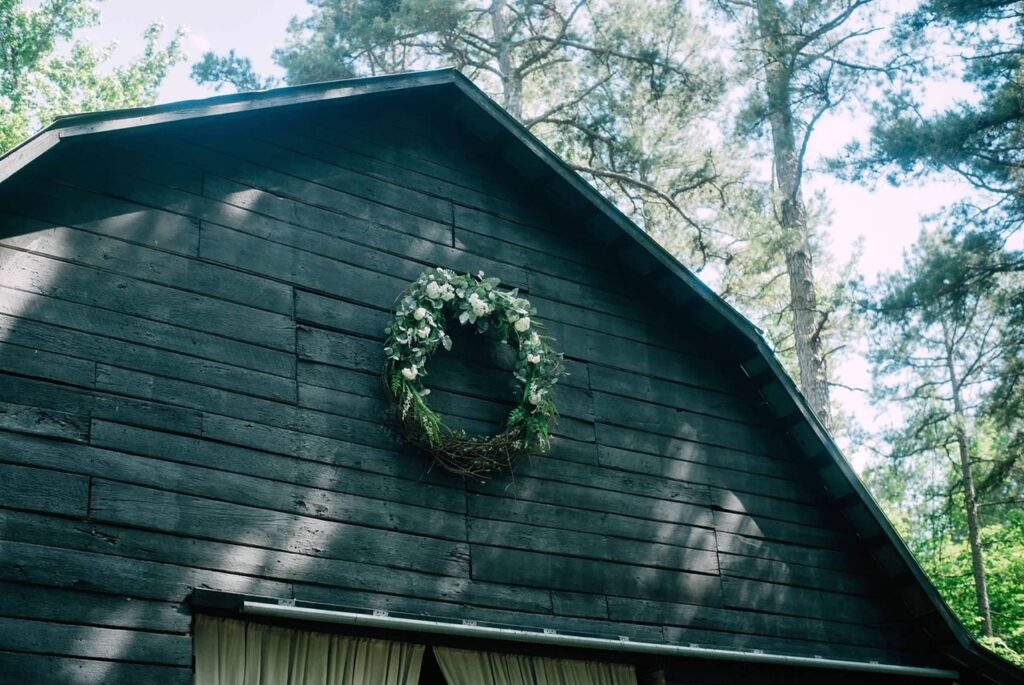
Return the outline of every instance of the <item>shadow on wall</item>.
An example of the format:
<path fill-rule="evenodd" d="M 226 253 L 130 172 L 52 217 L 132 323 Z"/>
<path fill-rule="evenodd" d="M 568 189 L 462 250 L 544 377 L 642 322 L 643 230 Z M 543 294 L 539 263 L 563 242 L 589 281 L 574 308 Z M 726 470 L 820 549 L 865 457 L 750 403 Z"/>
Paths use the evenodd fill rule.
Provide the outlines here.
<path fill-rule="evenodd" d="M 101 162 L 83 170 L 81 150 L 3 188 L 0 204 L 0 542 L 5 563 L 0 565 L 0 671 L 34 682 L 60 674 L 61 682 L 191 682 L 190 616 L 181 603 L 196 587 L 280 597 L 293 597 L 296 583 L 357 589 L 343 598 L 371 607 L 378 587 L 394 591 L 407 582 L 425 596 L 433 585 L 457 585 L 467 576 L 461 486 L 395 450 L 394 439 L 383 426 L 379 397 L 347 394 L 361 417 L 337 416 L 313 406 L 319 386 L 303 385 L 310 399 L 300 400 L 292 287 L 199 261 L 199 220 L 115 198 L 104 192 L 106 173 Z M 349 441 L 359 430 L 370 436 L 362 445 Z M 382 565 L 396 568 L 393 580 L 381 574 Z"/>
<path fill-rule="evenodd" d="M 819 507 L 800 503 L 805 484 L 783 454 L 765 455 L 766 430 L 737 393 L 709 391 L 583 361 L 598 353 L 641 356 L 655 347 L 596 335 L 560 320 L 551 324 L 570 357 L 570 378 L 558 389 L 562 416 L 551 456 L 525 461 L 513 477 L 463 483 L 400 448 L 380 388 L 383 330 L 393 298 L 421 271 L 434 264 L 466 271 L 501 269 L 495 261 L 450 247 L 452 226 L 418 217 L 406 227 L 366 175 L 358 189 L 348 171 L 306 158 L 286 175 L 197 143 L 187 131 L 72 146 L 0 191 L 0 541 L 7 564 L 0 564 L 0 598 L 0 671 L 12 663 L 25 674 L 67 672 L 66 682 L 189 682 L 189 615 L 181 603 L 194 587 L 495 622 L 606 633 L 609 619 L 633 638 L 761 648 L 767 636 L 780 651 L 802 651 L 829 630 L 843 631 L 849 651 L 877 649 L 885 634 L 864 641 L 854 629 L 861 616 L 828 623 L 837 604 L 822 604 L 814 584 L 852 582 L 847 597 L 860 595 Z M 508 411 L 506 371 L 493 369 L 494 351 L 467 334 L 455 342 L 467 356 L 439 355 L 432 363 L 433 403 L 459 427 L 492 432 Z M 430 195 L 417 211 L 434 212 L 439 199 Z M 779 593 L 793 595 L 780 612 Z"/>

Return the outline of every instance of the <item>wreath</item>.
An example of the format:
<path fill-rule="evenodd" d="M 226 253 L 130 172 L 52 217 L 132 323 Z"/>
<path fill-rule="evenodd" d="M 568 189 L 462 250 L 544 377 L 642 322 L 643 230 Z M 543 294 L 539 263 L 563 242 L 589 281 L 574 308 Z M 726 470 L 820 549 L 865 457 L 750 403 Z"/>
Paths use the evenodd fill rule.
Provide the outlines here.
<path fill-rule="evenodd" d="M 421 275 L 397 300 L 393 319 L 386 329 L 384 380 L 387 392 L 394 406 L 401 435 L 406 441 L 428 454 L 445 469 L 464 476 L 481 476 L 500 469 L 510 468 L 524 454 L 546 452 L 550 446 L 550 430 L 558 411 L 552 397 L 552 388 L 565 373 L 561 354 L 553 350 L 547 337 L 538 334 L 534 308 L 516 289 L 502 290 L 498 278 L 487 278 L 482 271 L 475 276 L 438 268 Z M 511 345 L 517 354 L 513 375 L 514 392 L 517 402 L 508 415 L 503 430 L 495 436 L 475 436 L 450 428 L 425 402 L 430 390 L 423 387 L 427 362 L 439 346 L 451 351 L 452 341 L 447 332 L 453 321 Z"/>

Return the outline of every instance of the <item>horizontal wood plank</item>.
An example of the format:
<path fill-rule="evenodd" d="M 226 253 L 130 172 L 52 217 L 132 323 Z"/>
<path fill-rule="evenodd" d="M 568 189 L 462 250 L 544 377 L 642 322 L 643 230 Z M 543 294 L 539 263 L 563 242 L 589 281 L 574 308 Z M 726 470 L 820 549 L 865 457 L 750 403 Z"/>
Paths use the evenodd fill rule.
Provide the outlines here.
<path fill-rule="evenodd" d="M 18 218 L 48 222 L 62 226 L 71 227 L 128 240 L 177 254 L 195 256 L 197 252 L 198 225 L 195 221 L 173 213 L 136 204 L 65 185 L 43 181 L 37 178 L 30 182 L 5 185 L 3 205 L 6 211 L 0 217 L 0 235 L 11 236 L 31 232 L 36 224 Z"/>
<path fill-rule="evenodd" d="M 169 602 L 160 602 L 122 596 L 107 595 L 62 588 L 0 582 L 0 616 L 16 618 L 61 622 L 86 626 L 96 626 L 170 633 L 186 634 L 190 631 L 191 617 L 188 609 L 184 604 Z"/>
<path fill-rule="evenodd" d="M 752 424 L 766 424 L 766 416 L 752 400 L 752 396 L 742 393 L 742 382 L 723 374 L 722 382 L 711 388 L 707 388 L 668 381 L 647 375 L 598 365 L 591 368 L 591 386 L 594 390 L 672 407 Z M 631 326 L 634 331 L 639 327 Z"/>
<path fill-rule="evenodd" d="M 95 362 L 66 355 L 11 343 L 6 341 L 0 343 L 0 371 L 34 378 L 60 382 L 82 387 L 93 387 L 95 377 Z"/>
<path fill-rule="evenodd" d="M 75 388 L 42 380 L 7 374 L 0 385 L 0 401 L 4 401 L 81 415 L 90 415 L 95 419 L 105 419 L 133 425 L 150 427 L 185 433 L 201 434 L 202 412 L 161 403 L 103 394 L 84 389 Z"/>
<path fill-rule="evenodd" d="M 24 652 L 161 664 L 183 667 L 189 666 L 192 658 L 191 640 L 188 636 L 76 625 L 50 621 L 32 621 L 23 619 L 0 617 L 0 643 L 5 651 Z"/>
<path fill-rule="evenodd" d="M 295 359 L 293 351 L 280 351 L 170 324 L 59 299 L 7 288 L 0 285 L 0 312 L 16 320 L 30 320 L 107 338 L 185 354 L 195 358 L 219 362 L 285 377 L 295 377 Z M 92 375 L 83 368 L 80 373 L 91 385 Z M 90 362 L 81 360 L 78 364 L 86 365 Z"/>
<path fill-rule="evenodd" d="M 712 551 L 716 549 L 715 533 L 712 528 L 686 524 L 649 520 L 642 509 L 635 512 L 635 516 L 576 508 L 576 502 L 569 499 L 553 504 L 525 500 L 518 497 L 514 498 L 472 494 L 468 498 L 469 513 L 473 520 L 505 521 L 558 529 L 564 531 L 577 531 L 602 535 L 612 539 L 607 542 L 611 545 L 616 544 L 615 537 L 657 544 Z M 702 519 L 698 516 L 693 518 L 699 523 Z"/>
<path fill-rule="evenodd" d="M 0 265 L 4 271 L 4 286 L 154 320 L 183 326 L 277 349 L 290 350 L 294 347 L 294 325 L 291 317 L 230 303 L 213 298 L 123 276 L 114 277 L 92 268 L 53 260 L 44 256 L 11 249 L 0 245 Z"/>
<path fill-rule="evenodd" d="M 158 683 L 169 685 L 188 685 L 193 682 L 192 667 L 180 666 L 174 667 L 57 656 L 19 653 L 0 650 L 0 671 L 13 683 L 64 683 L 78 685 L 137 685 L 141 683 Z"/>
<path fill-rule="evenodd" d="M 71 516 L 84 516 L 88 510 L 89 490 L 89 479 L 82 476 L 55 471 L 0 463 L 0 506 L 16 509 L 24 509 Z M 4 460 L 4 455 L 0 453 L 0 460 Z"/>
<path fill-rule="evenodd" d="M 88 442 L 89 434 L 89 415 L 60 411 L 28 405 L 0 401 L 0 430 L 44 436 L 77 442 Z M 1 355 L 4 348 L 0 348 Z"/>
<path fill-rule="evenodd" d="M 547 527 L 541 527 L 489 520 L 469 520 L 469 541 L 474 544 L 615 562 L 636 566 L 714 574 L 720 573 L 716 551 L 671 546 L 644 541 L 611 540 L 605 536 Z"/>
<path fill-rule="evenodd" d="M 721 605 L 721 591 L 718 576 L 643 567 L 602 561 L 472 545 L 471 550 L 473 578 L 506 584 L 574 591 L 585 589 L 607 595 L 682 601 L 713 606 Z"/>
<path fill-rule="evenodd" d="M 756 611 L 842 622 L 862 625 L 866 624 L 883 623 L 892 616 L 891 609 L 878 600 L 804 588 L 777 585 L 772 583 L 725 577 L 721 578 L 724 606 L 747 611 Z"/>
<path fill-rule="evenodd" d="M 6 335 L 9 341 L 20 346 L 58 354 L 64 351 L 88 362 L 109 364 L 154 374 L 289 402 L 295 402 L 296 390 L 294 379 L 214 361 L 199 359 L 191 355 L 163 350 L 37 322 L 0 315 L 0 335 Z"/>
<path fill-rule="evenodd" d="M 18 526 L 6 532 L 12 550 L 27 558 L 34 558 L 19 543 L 41 534 L 48 535 L 53 556 L 60 558 L 72 550 L 112 572 L 108 579 L 76 579 L 77 586 L 94 591 L 137 597 L 174 600 L 180 588 L 200 587 L 289 599 L 295 583 L 315 585 L 335 594 L 334 603 L 356 607 L 376 607 L 373 596 L 407 597 L 441 607 L 448 603 L 544 613 L 551 613 L 550 591 L 543 589 L 531 589 L 470 580 L 466 577 L 443 576 L 412 570 L 386 568 L 364 561 L 352 561 L 243 545 L 204 538 L 190 538 L 170 533 L 99 523 L 83 524 L 0 510 L 0 518 Z M 153 572 L 153 588 L 141 588 L 120 572 L 132 567 L 139 573 Z M 66 587 L 68 578 L 73 576 L 74 568 L 49 580 L 37 584 Z M 248 582 L 253 589 L 230 590 L 227 586 L 244 587 Z M 177 601 L 188 595 L 189 588 Z"/>
<path fill-rule="evenodd" d="M 848 624 L 819 619 L 773 616 L 723 608 L 616 597 L 609 597 L 608 602 L 609 616 L 614 620 L 699 628 L 732 633 L 789 638 L 824 644 L 836 642 L 842 645 L 891 646 L 909 646 L 899 627 L 878 626 L 874 632 L 866 632 Z"/>
<path fill-rule="evenodd" d="M 85 231 L 44 222 L 34 222 L 29 225 L 18 224 L 19 234 L 0 238 L 0 244 L 73 263 L 219 298 L 232 302 L 287 315 L 292 315 L 292 292 L 288 286 L 175 254 L 161 251 Z M 0 211 L 0 235 L 4 235 L 7 215 Z"/>
<path fill-rule="evenodd" d="M 215 497 L 219 500 L 302 517 L 314 513 L 319 520 L 378 527 L 383 530 L 402 531 L 449 539 L 458 539 L 464 536 L 462 521 L 438 514 L 439 510 L 381 499 L 350 495 L 330 490 L 300 486 L 213 469 L 142 457 L 109 450 L 27 438 L 15 439 L 10 434 L 0 433 L 0 450 L 8 461 L 56 468 L 100 478 L 109 478 L 144 487 L 158 488 L 185 496 Z M 421 503 L 430 494 L 420 493 Z"/>
<path fill-rule="evenodd" d="M 117 451 L 210 468 L 287 483 L 352 495 L 356 504 L 367 496 L 391 502 L 412 504 L 445 511 L 462 512 L 466 509 L 461 488 L 454 488 L 450 482 L 412 477 L 407 468 L 408 460 L 397 454 L 383 453 L 351 444 L 343 451 L 337 448 L 324 455 L 309 451 L 299 459 L 258 450 L 244 448 L 189 436 L 171 434 L 105 421 L 95 421 L 92 428 L 92 445 Z"/>
<path fill-rule="evenodd" d="M 468 550 L 459 542 L 390 531 L 383 525 L 378 529 L 341 523 L 318 517 L 319 511 L 308 503 L 296 502 L 296 509 L 310 509 L 309 515 L 291 514 L 263 507 L 249 506 L 100 480 L 93 483 L 89 518 L 107 523 L 136 526 L 191 537 L 216 539 L 248 546 L 263 547 L 324 558 L 372 562 L 383 567 L 404 568 L 443 575 L 462 576 L 468 572 Z M 445 514 L 424 512 L 423 516 L 442 518 Z"/>
<path fill-rule="evenodd" d="M 0 534 L 0 552 L 13 563 L 0 565 L 0 579 L 20 583 L 27 583 L 182 603 L 196 587 L 287 598 L 292 595 L 291 584 L 228 572 L 149 561 L 119 556 L 10 540 L 5 539 L 23 531 L 5 531 Z M 57 532 L 54 526 L 46 526 L 47 535 L 53 536 Z M 90 536 L 89 531 L 81 531 L 80 536 Z"/>

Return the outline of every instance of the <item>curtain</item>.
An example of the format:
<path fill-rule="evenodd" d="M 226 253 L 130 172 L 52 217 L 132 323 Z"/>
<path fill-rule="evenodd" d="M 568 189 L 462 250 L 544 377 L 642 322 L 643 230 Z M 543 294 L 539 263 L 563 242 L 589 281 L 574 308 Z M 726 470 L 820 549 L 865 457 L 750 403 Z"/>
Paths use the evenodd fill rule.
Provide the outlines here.
<path fill-rule="evenodd" d="M 194 644 L 196 673 L 195 685 L 417 685 L 425 646 L 376 639 L 358 638 L 279 627 L 238 620 L 197 615 Z"/>
<path fill-rule="evenodd" d="M 632 665 L 575 660 L 535 657 L 498 653 L 481 652 L 448 648 L 434 647 L 434 654 L 449 685 L 637 685 L 635 671 Z"/>

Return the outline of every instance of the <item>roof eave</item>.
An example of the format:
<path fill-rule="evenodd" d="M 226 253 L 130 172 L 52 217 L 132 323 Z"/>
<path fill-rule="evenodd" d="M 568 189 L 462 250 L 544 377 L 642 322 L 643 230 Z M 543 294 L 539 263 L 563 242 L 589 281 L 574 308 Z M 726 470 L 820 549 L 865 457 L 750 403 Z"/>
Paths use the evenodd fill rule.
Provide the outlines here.
<path fill-rule="evenodd" d="M 341 99 L 362 95 L 377 95 L 410 89 L 451 84 L 465 78 L 454 69 L 441 69 L 287 87 L 247 93 L 232 94 L 146 107 L 70 115 L 59 118 L 51 124 L 0 157 L 0 184 L 62 141 L 80 136 L 204 118 Z"/>

